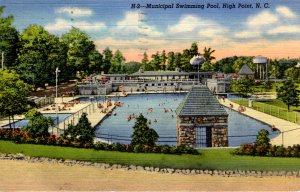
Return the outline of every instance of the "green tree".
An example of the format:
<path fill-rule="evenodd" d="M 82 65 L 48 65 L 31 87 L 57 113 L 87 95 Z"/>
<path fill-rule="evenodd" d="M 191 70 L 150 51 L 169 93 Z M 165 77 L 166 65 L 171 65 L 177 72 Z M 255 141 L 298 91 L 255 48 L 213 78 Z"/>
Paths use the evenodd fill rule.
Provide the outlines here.
<path fill-rule="evenodd" d="M 145 145 L 154 146 L 157 141 L 159 137 L 159 136 L 155 130 L 149 127 L 147 123 L 147 120 L 141 113 L 138 118 L 137 118 L 134 126 L 133 127 L 134 130 L 132 136 L 131 144 L 132 146 L 139 145 Z"/>
<path fill-rule="evenodd" d="M 18 32 L 12 24 L 13 20 L 13 16 L 3 17 L 4 7 L 0 5 L 0 58 L 2 59 L 2 51 L 4 54 L 4 66 L 7 68 L 11 68 L 16 66 L 17 52 L 17 51 L 19 44 Z"/>
<path fill-rule="evenodd" d="M 159 52 L 155 53 L 157 54 L 152 54 L 151 59 L 152 57 L 151 63 L 151 67 L 152 65 L 153 70 L 158 71 L 156 70 L 160 70 L 160 62 L 161 64 Z"/>
<path fill-rule="evenodd" d="M 69 32 L 65 34 L 61 37 L 61 41 L 64 43 L 67 48 L 67 64 L 73 77 L 77 74 L 77 71 L 81 76 L 88 75 L 90 62 L 90 55 L 94 53 L 95 49 L 95 46 L 91 39 L 89 35 L 83 32 L 76 28 L 72 28 Z"/>
<path fill-rule="evenodd" d="M 101 54 L 96 50 L 92 51 L 89 55 L 89 61 L 88 74 L 100 74 L 103 67 L 103 55 Z"/>
<path fill-rule="evenodd" d="M 206 62 L 210 63 L 211 65 L 212 60 L 216 59 L 215 58 L 215 57 L 211 55 L 216 51 L 211 49 L 212 48 L 207 48 L 205 47 L 203 51 L 203 56 Z"/>
<path fill-rule="evenodd" d="M 232 80 L 231 86 L 231 90 L 236 93 L 240 94 L 241 96 L 246 97 L 249 93 L 253 93 L 254 91 L 254 86 L 255 82 L 253 78 L 243 77 L 237 80 L 233 81 Z"/>
<path fill-rule="evenodd" d="M 175 70 L 175 53 L 171 51 L 171 52 L 168 53 L 167 60 L 167 66 L 168 70 Z"/>
<path fill-rule="evenodd" d="M 127 74 L 131 74 L 137 72 L 140 68 L 142 64 L 138 62 L 132 61 L 125 64 L 125 71 Z"/>
<path fill-rule="evenodd" d="M 19 63 L 18 70 L 22 77 L 25 81 L 34 85 L 34 87 L 45 87 L 45 83 L 55 84 L 55 68 L 57 67 L 61 69 L 60 80 L 63 80 L 64 78 L 68 79 L 68 75 L 65 74 L 69 71 L 66 68 L 66 55 L 65 49 L 57 37 L 48 33 L 43 27 L 35 25 L 31 25 L 26 28 L 20 36 L 20 48 L 18 54 L 18 61 Z"/>
<path fill-rule="evenodd" d="M 143 71 L 147 71 L 148 69 L 149 61 L 148 56 L 146 52 L 144 52 L 142 62 L 141 60 L 142 63 L 141 68 Z"/>
<path fill-rule="evenodd" d="M 53 128 L 54 124 L 53 120 L 51 117 L 47 117 L 43 116 L 43 114 L 39 112 L 35 109 L 30 109 L 25 115 L 26 119 L 30 120 L 29 121 L 27 128 L 26 126 L 26 131 L 34 137 L 45 137 L 49 136 L 49 129 L 52 125 Z"/>
<path fill-rule="evenodd" d="M 174 64 L 176 68 L 181 68 L 181 60 L 182 54 L 178 52 L 174 54 Z"/>
<path fill-rule="evenodd" d="M 68 128 L 64 133 L 63 137 L 68 138 L 72 141 L 77 141 L 81 143 L 82 144 L 92 144 L 94 139 L 95 135 L 94 129 L 92 128 L 91 124 L 88 119 L 86 113 L 83 113 L 80 118 L 78 123 L 74 126 L 72 125 L 68 125 Z"/>
<path fill-rule="evenodd" d="M 113 55 L 112 51 L 108 48 L 110 47 L 106 47 L 103 51 L 103 70 L 105 74 L 109 72 L 111 66 L 111 62 Z"/>
<path fill-rule="evenodd" d="M 289 78 L 295 82 L 299 83 L 300 81 L 300 68 L 296 67 L 292 67 L 288 68 L 285 72 L 285 75 Z"/>
<path fill-rule="evenodd" d="M 269 132 L 266 130 L 263 129 L 259 131 L 254 145 L 255 149 L 256 156 L 257 155 L 266 155 L 271 145 L 270 142 L 269 136 Z"/>
<path fill-rule="evenodd" d="M 277 98 L 281 100 L 288 106 L 288 110 L 290 110 L 290 106 L 299 106 L 299 90 L 297 90 L 297 87 L 292 80 L 287 80 L 283 82 L 283 85 L 276 90 L 277 92 Z"/>
<path fill-rule="evenodd" d="M 188 72 L 192 71 L 194 66 L 193 67 L 190 63 L 190 61 L 193 56 L 193 54 L 192 56 L 189 49 L 185 49 L 182 54 L 181 57 L 180 64 L 180 68 L 184 71 Z M 195 67 L 194 69 L 195 71 L 197 67 Z"/>
<path fill-rule="evenodd" d="M 165 50 L 163 50 L 161 55 L 160 56 L 161 63 L 160 66 L 162 67 L 159 67 L 163 70 L 167 70 L 166 69 L 167 56 Z"/>
<path fill-rule="evenodd" d="M 204 71 L 214 71 L 214 67 L 213 64 L 210 63 L 206 61 L 201 65 L 201 70 Z"/>
<path fill-rule="evenodd" d="M 111 65 L 109 71 L 109 73 L 124 73 L 124 68 L 125 58 L 120 50 L 116 50 L 116 51 L 113 56 L 111 60 Z"/>
<path fill-rule="evenodd" d="M 281 60 L 276 60 L 273 62 L 271 62 L 271 65 L 274 65 L 275 71 L 274 71 L 276 79 L 277 78 L 283 78 L 284 76 L 285 71 L 289 68 L 296 66 L 297 62 L 297 60 L 295 59 L 279 59 Z"/>
<path fill-rule="evenodd" d="M 28 99 L 27 97 L 31 89 L 31 86 L 25 83 L 20 78 L 20 76 L 13 71 L 4 70 L 0 70 L 0 112 L 1 114 L 9 117 L 9 124 L 11 119 L 14 120 L 14 115 L 21 114 L 26 111 L 28 110 Z M 11 125 L 10 123 L 10 128 L 12 128 Z"/>
<path fill-rule="evenodd" d="M 198 44 L 195 42 L 191 44 L 191 47 L 189 51 L 190 52 L 190 56 L 192 57 L 200 54 L 198 51 Z"/>

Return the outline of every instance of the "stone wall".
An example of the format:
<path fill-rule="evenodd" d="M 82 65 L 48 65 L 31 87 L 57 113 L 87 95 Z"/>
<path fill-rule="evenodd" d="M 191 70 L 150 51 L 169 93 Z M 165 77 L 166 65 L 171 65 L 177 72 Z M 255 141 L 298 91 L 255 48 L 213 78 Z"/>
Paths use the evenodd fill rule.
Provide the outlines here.
<path fill-rule="evenodd" d="M 109 170 L 114 170 L 118 169 L 120 170 L 135 171 L 139 171 L 154 172 L 164 174 L 172 174 L 195 175 L 209 175 L 213 176 L 216 175 L 226 177 L 260 177 L 258 178 L 265 177 L 273 176 L 280 177 L 293 177 L 300 178 L 300 171 L 271 171 L 249 170 L 214 170 L 204 169 L 206 170 L 200 169 L 184 169 L 164 168 L 152 167 L 148 166 L 146 167 L 135 165 L 120 165 L 116 164 L 110 165 L 111 164 L 93 162 L 83 161 L 70 160 L 58 159 L 54 159 L 43 157 L 30 157 L 23 154 L 0 154 L 0 160 L 11 160 L 26 161 L 32 163 L 41 163 L 56 164 L 60 164 L 68 166 L 87 166 L 91 167 L 104 169 Z"/>
<path fill-rule="evenodd" d="M 219 117 L 209 116 L 203 117 L 205 116 L 200 116 L 198 117 L 177 117 L 177 145 L 184 145 L 182 144 L 188 145 L 194 147 L 196 147 L 197 141 L 196 134 L 197 135 L 196 131 L 197 127 L 206 127 L 207 147 L 227 147 L 228 145 L 228 118 L 227 116 Z"/>

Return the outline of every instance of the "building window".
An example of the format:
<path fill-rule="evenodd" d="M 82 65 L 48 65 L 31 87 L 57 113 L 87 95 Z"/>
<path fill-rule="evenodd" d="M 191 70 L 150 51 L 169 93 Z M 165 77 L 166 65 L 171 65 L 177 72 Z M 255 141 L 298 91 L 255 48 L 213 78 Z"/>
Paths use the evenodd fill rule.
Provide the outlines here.
<path fill-rule="evenodd" d="M 152 86 L 155 86 L 155 84 L 152 84 Z"/>
<path fill-rule="evenodd" d="M 148 84 L 145 84 L 145 86 L 148 86 Z"/>
<path fill-rule="evenodd" d="M 173 83 L 169 84 L 172 86 L 175 84 Z"/>
<path fill-rule="evenodd" d="M 158 83 L 158 86 L 161 86 L 161 83 Z"/>
<path fill-rule="evenodd" d="M 167 83 L 165 83 L 164 86 L 167 86 Z"/>

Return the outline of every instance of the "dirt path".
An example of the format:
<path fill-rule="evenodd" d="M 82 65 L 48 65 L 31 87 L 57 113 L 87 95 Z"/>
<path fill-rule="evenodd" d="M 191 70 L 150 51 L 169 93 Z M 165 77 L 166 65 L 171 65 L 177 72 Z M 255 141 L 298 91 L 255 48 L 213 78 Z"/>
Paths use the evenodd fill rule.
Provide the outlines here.
<path fill-rule="evenodd" d="M 228 190 L 267 191 L 278 191 L 283 190 L 287 191 L 296 190 L 300 190 L 300 178 L 270 177 L 263 178 L 247 177 L 236 178 L 232 177 L 206 176 L 190 176 L 174 174 L 165 174 L 133 171 L 117 170 L 106 170 L 99 168 L 80 166 L 75 166 L 71 167 L 59 164 L 39 163 L 30 163 L 23 161 L 18 161 L 0 160 L 0 191 L 13 190 L 35 190 L 53 191 L 62 190 L 92 190 L 101 191 L 105 190 L 114 191 L 129 191 L 133 190 L 152 191 L 162 190 L 175 191 L 183 190 L 188 191 Z"/>

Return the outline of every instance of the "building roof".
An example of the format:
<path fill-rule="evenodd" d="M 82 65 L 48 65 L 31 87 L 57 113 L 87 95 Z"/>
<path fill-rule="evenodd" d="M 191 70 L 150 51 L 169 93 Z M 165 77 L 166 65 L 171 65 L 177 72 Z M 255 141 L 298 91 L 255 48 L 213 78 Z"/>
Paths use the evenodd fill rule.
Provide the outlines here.
<path fill-rule="evenodd" d="M 103 74 L 101 75 L 95 75 L 94 77 L 98 79 L 100 78 L 109 77 L 125 77 L 129 75 L 125 74 Z"/>
<path fill-rule="evenodd" d="M 254 73 L 249 67 L 247 64 L 244 64 L 238 73 L 240 75 L 254 75 Z"/>
<path fill-rule="evenodd" d="M 109 77 L 125 77 L 129 75 L 125 74 L 104 74 L 104 76 Z"/>
<path fill-rule="evenodd" d="M 176 114 L 179 116 L 228 116 L 228 115 L 223 106 L 219 103 L 217 99 L 210 91 L 207 86 L 201 85 L 203 86 L 194 86 L 184 99 L 180 104 L 176 110 Z"/>
<path fill-rule="evenodd" d="M 130 75 L 131 76 L 145 76 L 143 77 L 148 76 L 174 76 L 172 75 L 181 76 L 187 76 L 190 74 L 186 72 L 169 71 L 161 71 L 163 72 L 155 71 L 149 71 L 143 72 L 139 71 L 137 72 L 136 72 Z"/>

